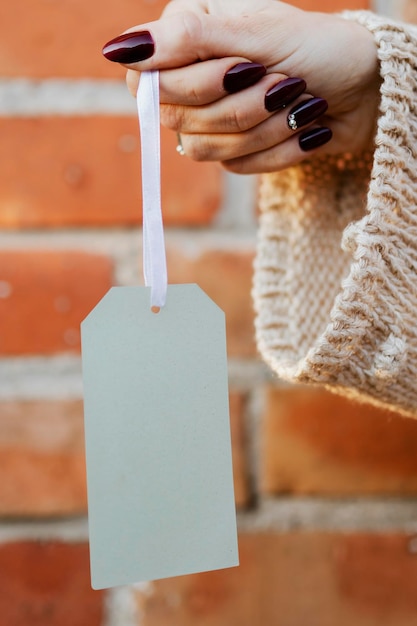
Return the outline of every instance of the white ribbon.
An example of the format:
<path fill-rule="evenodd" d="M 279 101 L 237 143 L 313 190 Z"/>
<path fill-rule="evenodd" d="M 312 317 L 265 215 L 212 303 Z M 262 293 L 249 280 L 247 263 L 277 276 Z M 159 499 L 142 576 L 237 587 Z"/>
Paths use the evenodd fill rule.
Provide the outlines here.
<path fill-rule="evenodd" d="M 137 101 L 141 139 L 142 183 L 143 227 L 143 268 L 145 285 L 151 287 L 151 307 L 159 308 L 165 306 L 167 287 L 167 273 L 162 214 L 161 206 L 160 169 L 160 124 L 159 101 L 159 71 L 146 71 L 141 74 L 139 86 L 137 93 Z"/>

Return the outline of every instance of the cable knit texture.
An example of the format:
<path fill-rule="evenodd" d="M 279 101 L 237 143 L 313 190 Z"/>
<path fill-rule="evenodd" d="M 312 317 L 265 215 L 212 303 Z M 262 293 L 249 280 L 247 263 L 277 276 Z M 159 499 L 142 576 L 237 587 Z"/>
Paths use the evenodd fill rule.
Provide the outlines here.
<path fill-rule="evenodd" d="M 260 352 L 278 376 L 292 382 L 319 384 L 339 393 L 417 418 L 417 68 L 417 29 L 390 21 L 367 12 L 346 12 L 343 17 L 358 21 L 374 34 L 379 56 L 382 80 L 380 110 L 374 155 L 357 159 L 344 155 L 339 158 L 313 159 L 297 167 L 263 177 L 261 192 L 261 214 L 253 293 L 257 316 L 256 331 Z"/>

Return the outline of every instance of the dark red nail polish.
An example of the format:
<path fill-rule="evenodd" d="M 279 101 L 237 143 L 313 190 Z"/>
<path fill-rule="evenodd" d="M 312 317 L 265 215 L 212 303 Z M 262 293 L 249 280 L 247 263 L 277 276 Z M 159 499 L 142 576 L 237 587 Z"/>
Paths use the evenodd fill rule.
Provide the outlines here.
<path fill-rule="evenodd" d="M 311 98 L 298 104 L 292 108 L 287 118 L 287 122 L 290 129 L 295 130 L 314 121 L 326 112 L 328 108 L 328 104 L 327 101 L 321 98 Z"/>
<path fill-rule="evenodd" d="M 121 63 L 133 63 L 145 60 L 152 56 L 154 52 L 155 46 L 152 36 L 148 31 L 142 31 L 123 34 L 113 39 L 106 43 L 102 50 L 103 55 L 110 61 Z"/>
<path fill-rule="evenodd" d="M 266 92 L 264 102 L 266 110 L 270 112 L 273 112 L 283 108 L 292 102 L 306 90 L 306 82 L 302 79 L 293 77 L 295 78 L 288 78 L 281 81 Z"/>
<path fill-rule="evenodd" d="M 223 80 L 223 88 L 229 93 L 235 93 L 255 84 L 266 74 L 266 68 L 262 64 L 247 62 L 242 62 L 229 69 L 226 73 Z"/>
<path fill-rule="evenodd" d="M 306 131 L 306 132 L 300 135 L 299 140 L 299 145 L 302 151 L 309 151 L 313 149 L 317 148 L 325 144 L 331 140 L 333 134 L 330 128 L 325 127 L 321 127 Z"/>

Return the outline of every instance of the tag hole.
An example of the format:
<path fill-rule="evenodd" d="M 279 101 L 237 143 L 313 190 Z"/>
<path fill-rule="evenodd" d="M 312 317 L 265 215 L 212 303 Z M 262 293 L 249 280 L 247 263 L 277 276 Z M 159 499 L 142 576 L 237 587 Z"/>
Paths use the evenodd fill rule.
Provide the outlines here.
<path fill-rule="evenodd" d="M 151 309 L 152 313 L 157 314 L 160 312 L 160 307 L 155 305 L 151 307 Z"/>

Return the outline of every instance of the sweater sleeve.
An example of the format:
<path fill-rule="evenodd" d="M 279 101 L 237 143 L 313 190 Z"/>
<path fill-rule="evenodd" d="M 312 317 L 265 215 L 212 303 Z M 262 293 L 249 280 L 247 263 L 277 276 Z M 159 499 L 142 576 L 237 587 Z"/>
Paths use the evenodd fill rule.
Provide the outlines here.
<path fill-rule="evenodd" d="M 342 14 L 347 19 L 356 20 L 373 33 L 378 50 L 381 78 L 381 99 L 374 154 L 359 157 L 348 155 L 312 159 L 296 167 L 262 177 L 261 212 L 253 291 L 256 314 L 256 331 L 258 347 L 263 357 L 280 378 L 293 382 L 322 385 L 335 392 L 417 418 L 417 29 L 362 11 Z"/>

